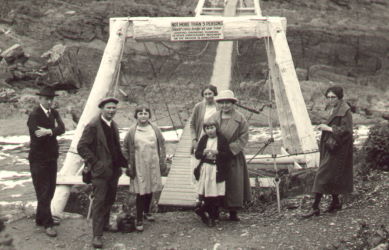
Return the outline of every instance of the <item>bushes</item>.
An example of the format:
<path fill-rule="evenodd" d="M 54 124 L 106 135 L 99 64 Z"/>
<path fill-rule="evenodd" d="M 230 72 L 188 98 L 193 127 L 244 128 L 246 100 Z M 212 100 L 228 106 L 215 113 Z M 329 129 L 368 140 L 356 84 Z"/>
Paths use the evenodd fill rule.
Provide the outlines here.
<path fill-rule="evenodd" d="M 365 157 L 364 162 L 365 160 L 365 167 L 371 169 L 385 170 L 389 170 L 389 123 L 385 123 L 381 124 L 378 124 L 370 128 L 369 135 L 362 148 L 363 154 Z"/>

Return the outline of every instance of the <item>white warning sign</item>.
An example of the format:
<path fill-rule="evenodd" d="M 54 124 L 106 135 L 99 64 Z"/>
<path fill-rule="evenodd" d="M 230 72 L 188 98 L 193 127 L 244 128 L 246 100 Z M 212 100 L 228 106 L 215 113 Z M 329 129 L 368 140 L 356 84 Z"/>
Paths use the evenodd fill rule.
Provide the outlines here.
<path fill-rule="evenodd" d="M 224 39 L 223 28 L 223 21 L 181 21 L 179 22 L 171 22 L 171 41 L 180 41 L 201 40 L 219 40 Z"/>

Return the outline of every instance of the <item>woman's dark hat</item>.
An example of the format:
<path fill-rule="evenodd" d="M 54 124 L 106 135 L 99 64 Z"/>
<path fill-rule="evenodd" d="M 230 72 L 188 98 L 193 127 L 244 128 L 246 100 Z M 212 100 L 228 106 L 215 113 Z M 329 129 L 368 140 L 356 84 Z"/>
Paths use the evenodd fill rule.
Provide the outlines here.
<path fill-rule="evenodd" d="M 35 94 L 39 96 L 54 97 L 59 95 L 55 94 L 55 90 L 51 87 L 47 86 L 39 90 L 41 91 Z"/>
<path fill-rule="evenodd" d="M 100 108 L 105 107 L 103 106 L 107 103 L 114 102 L 112 103 L 118 104 L 119 102 L 120 101 L 116 98 L 112 97 L 106 97 L 104 98 L 99 102 L 98 107 Z"/>

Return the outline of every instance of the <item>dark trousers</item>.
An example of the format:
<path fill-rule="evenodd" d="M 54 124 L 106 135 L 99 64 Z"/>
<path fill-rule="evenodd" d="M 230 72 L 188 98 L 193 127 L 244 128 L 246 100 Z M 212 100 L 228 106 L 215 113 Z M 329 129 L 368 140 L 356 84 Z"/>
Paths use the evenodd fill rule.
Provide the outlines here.
<path fill-rule="evenodd" d="M 55 190 L 56 186 L 57 170 L 57 161 L 56 161 L 43 162 L 45 163 L 30 162 L 30 168 L 32 179 L 36 194 L 37 200 L 36 225 L 41 225 L 47 228 L 53 226 L 53 221 L 51 211 L 51 202 L 54 195 Z"/>
<path fill-rule="evenodd" d="M 101 179 L 92 179 L 94 197 L 92 209 L 93 231 L 93 236 L 102 236 L 104 227 L 109 225 L 110 210 L 116 198 L 117 187 L 118 181 L 118 176 L 109 180 Z"/>
<path fill-rule="evenodd" d="M 137 194 L 136 199 L 137 220 L 138 221 L 143 221 L 143 219 L 144 213 L 148 214 L 150 210 L 150 206 L 152 198 L 152 193 L 147 194 L 141 195 Z"/>

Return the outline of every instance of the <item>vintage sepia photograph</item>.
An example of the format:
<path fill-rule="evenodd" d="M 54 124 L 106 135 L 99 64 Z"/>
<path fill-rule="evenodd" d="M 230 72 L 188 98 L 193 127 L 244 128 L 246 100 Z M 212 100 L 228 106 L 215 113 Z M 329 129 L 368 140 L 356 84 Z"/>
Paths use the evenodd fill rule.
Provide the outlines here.
<path fill-rule="evenodd" d="M 330 250 L 343 249 L 366 250 L 389 250 L 389 0 L 41 0 L 0 0 L 0 250 L 59 249 L 201 249 Z"/>

